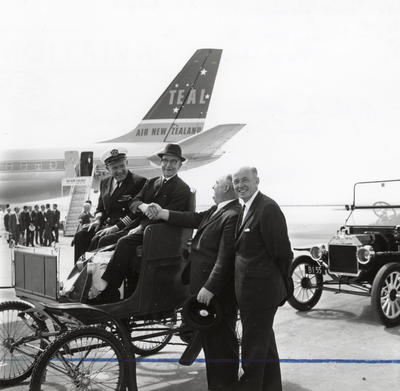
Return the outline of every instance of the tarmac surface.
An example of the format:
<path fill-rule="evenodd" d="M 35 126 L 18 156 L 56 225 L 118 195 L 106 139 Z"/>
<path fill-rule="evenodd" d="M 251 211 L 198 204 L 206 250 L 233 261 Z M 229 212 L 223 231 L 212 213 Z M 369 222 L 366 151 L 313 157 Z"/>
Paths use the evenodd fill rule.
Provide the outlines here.
<path fill-rule="evenodd" d="M 368 297 L 323 292 L 321 300 L 314 309 L 306 313 L 296 311 L 287 304 L 279 309 L 275 319 L 274 329 L 281 360 L 281 366 L 284 391 L 365 391 L 398 390 L 400 386 L 400 326 L 386 329 L 375 317 Z M 170 391 L 194 391 L 207 390 L 205 370 L 202 353 L 194 364 L 188 367 L 180 366 L 177 362 L 184 348 L 182 346 L 170 345 L 157 354 L 142 360 L 138 357 L 137 368 L 137 382 L 139 391 L 161 390 Z M 1 264 L 0 281 L 0 301 L 16 299 L 13 289 L 3 287 L 11 285 L 11 274 L 10 251 L 4 241 L 0 245 L 0 260 Z M 62 281 L 69 272 L 73 264 L 72 249 L 69 245 L 71 238 L 61 238 L 60 277 Z M 29 379 L 17 386 L 3 388 L 10 391 L 29 390 Z M 67 388 L 55 386 L 58 391 L 71 390 L 72 385 Z"/>

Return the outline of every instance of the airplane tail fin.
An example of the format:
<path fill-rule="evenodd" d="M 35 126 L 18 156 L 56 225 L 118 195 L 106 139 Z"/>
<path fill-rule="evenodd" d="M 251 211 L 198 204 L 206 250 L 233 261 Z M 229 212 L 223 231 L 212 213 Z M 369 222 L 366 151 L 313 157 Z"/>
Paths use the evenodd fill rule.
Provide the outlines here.
<path fill-rule="evenodd" d="M 122 136 L 102 142 L 176 142 L 184 138 L 200 133 L 203 129 L 222 52 L 222 49 L 198 49 L 183 68 L 173 80 L 135 129 Z"/>

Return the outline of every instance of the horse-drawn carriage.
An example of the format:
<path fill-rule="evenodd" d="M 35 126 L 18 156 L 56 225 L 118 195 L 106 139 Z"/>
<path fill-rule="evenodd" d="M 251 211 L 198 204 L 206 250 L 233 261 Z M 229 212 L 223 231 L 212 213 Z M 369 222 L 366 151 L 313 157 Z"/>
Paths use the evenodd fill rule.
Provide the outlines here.
<path fill-rule="evenodd" d="M 17 384 L 30 376 L 30 390 L 53 390 L 62 385 L 78 390 L 125 390 L 136 390 L 135 355 L 148 355 L 160 350 L 177 334 L 184 341 L 190 341 L 181 359 L 181 363 L 191 364 L 200 350 L 198 333 L 192 329 L 197 316 L 199 327 L 207 327 L 218 319 L 216 308 L 206 311 L 200 306 L 191 304 L 188 285 L 181 278 L 185 263 L 183 254 L 193 231 L 164 224 L 148 225 L 144 233 L 141 267 L 137 288 L 130 296 L 119 302 L 94 306 L 80 302 L 60 303 L 57 273 L 57 257 L 30 253 L 26 251 L 15 251 L 15 287 L 17 296 L 24 301 L 9 301 L 0 304 L 0 386 Z M 182 322 L 182 316 L 188 318 L 187 322 Z"/>

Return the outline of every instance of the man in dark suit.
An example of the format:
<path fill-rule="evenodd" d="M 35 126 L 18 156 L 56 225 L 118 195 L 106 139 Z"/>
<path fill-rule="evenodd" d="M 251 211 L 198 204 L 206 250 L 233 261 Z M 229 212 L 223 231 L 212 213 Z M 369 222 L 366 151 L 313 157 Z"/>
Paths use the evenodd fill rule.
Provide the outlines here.
<path fill-rule="evenodd" d="M 134 174 L 128 170 L 126 156 L 126 150 L 114 148 L 105 152 L 102 157 L 110 176 L 102 180 L 100 184 L 100 193 L 94 221 L 74 235 L 75 250 L 74 259 L 76 263 L 80 256 L 89 250 L 97 248 L 99 239 L 103 236 L 108 235 L 123 229 L 133 222 L 129 216 L 129 203 L 138 193 L 142 188 L 146 181 L 144 177 Z"/>
<path fill-rule="evenodd" d="M 30 221 L 30 218 L 27 206 L 23 206 L 23 210 L 21 212 L 19 217 L 20 225 L 20 232 L 22 235 L 22 241 L 25 246 L 28 246 L 28 229 Z"/>
<path fill-rule="evenodd" d="M 52 231 L 52 230 L 54 223 L 54 214 L 50 207 L 50 204 L 46 204 L 46 210 L 44 216 L 45 223 L 44 230 L 44 241 L 43 245 L 46 246 L 50 246 L 53 241 L 54 241 L 54 237 Z"/>
<path fill-rule="evenodd" d="M 57 204 L 53 204 L 53 211 L 54 215 L 53 224 L 52 230 L 54 233 L 55 242 L 58 243 L 59 241 L 59 233 L 60 215 L 60 211 L 56 208 L 58 207 Z"/>
<path fill-rule="evenodd" d="M 11 209 L 9 206 L 6 208 L 6 212 L 4 215 L 4 224 L 5 230 L 7 234 L 7 243 L 9 243 L 10 235 L 10 219 Z"/>
<path fill-rule="evenodd" d="M 239 382 L 239 390 L 260 391 L 282 391 L 279 358 L 273 328 L 274 317 L 278 307 L 287 297 L 288 291 L 285 282 L 289 272 L 289 267 L 293 256 L 287 232 L 287 228 L 284 216 L 276 202 L 263 194 L 258 189 L 259 180 L 256 168 L 243 167 L 233 175 L 233 183 L 236 192 L 244 204 L 243 210 L 238 222 L 236 237 L 235 277 L 235 290 L 240 312 L 243 332 L 242 337 L 242 368 L 244 372 Z"/>
<path fill-rule="evenodd" d="M 38 245 L 42 244 L 41 241 L 40 234 L 40 230 L 39 225 L 40 227 L 40 221 L 42 217 L 39 209 L 39 205 L 35 205 L 33 211 L 31 212 L 31 216 L 32 222 L 35 228 L 34 235 L 34 240 L 36 245 Z"/>
<path fill-rule="evenodd" d="M 40 207 L 40 210 L 38 214 L 38 225 L 39 231 L 40 245 L 43 245 L 44 241 L 44 237 L 45 221 L 45 214 L 46 212 L 45 205 L 42 204 Z"/>
<path fill-rule="evenodd" d="M 164 209 L 159 210 L 157 217 L 167 221 L 172 224 L 187 227 L 196 228 L 197 232 L 192 241 L 191 252 L 189 257 L 190 269 L 190 286 L 191 294 L 196 295 L 199 302 L 209 305 L 211 299 L 215 296 L 224 311 L 222 319 L 216 326 L 209 330 L 201 331 L 201 339 L 206 361 L 208 388 L 210 390 L 231 391 L 237 382 L 239 362 L 239 349 L 235 330 L 237 315 L 237 308 L 234 293 L 235 229 L 241 208 L 233 188 L 231 176 L 226 176 L 217 180 L 213 188 L 216 205 L 201 213 L 168 211 Z"/>
<path fill-rule="evenodd" d="M 20 226 L 21 228 L 20 221 L 20 211 L 19 207 L 15 207 L 13 213 L 10 214 L 9 222 L 10 238 L 11 239 L 13 240 L 15 244 L 19 244 L 20 234 L 21 231 Z"/>
<path fill-rule="evenodd" d="M 164 150 L 158 154 L 161 160 L 162 177 L 156 177 L 148 180 L 143 188 L 137 196 L 131 202 L 129 208 L 132 211 L 130 217 L 132 221 L 130 227 L 134 227 L 129 232 L 123 231 L 107 238 L 100 240 L 99 247 L 118 242 L 115 251 L 103 275 L 99 285 L 93 288 L 103 291 L 93 303 L 107 301 L 115 301 L 119 299 L 119 294 L 118 289 L 126 277 L 131 276 L 135 273 L 139 275 L 140 267 L 140 259 L 136 257 L 136 250 L 138 246 L 142 244 L 144 228 L 150 223 L 149 217 L 154 217 L 157 212 L 149 205 L 154 202 L 165 208 L 173 210 L 183 211 L 188 210 L 190 198 L 190 188 L 177 174 L 184 160 L 180 146 L 176 144 L 167 144 Z M 131 281 L 128 294 L 135 288 L 135 282 Z"/>
<path fill-rule="evenodd" d="M 27 224 L 26 233 L 26 243 L 25 241 L 26 246 L 32 245 L 30 246 L 34 247 L 34 234 L 35 228 L 33 223 L 32 210 L 32 206 L 29 206 L 28 208 L 28 212 L 26 224 Z"/>

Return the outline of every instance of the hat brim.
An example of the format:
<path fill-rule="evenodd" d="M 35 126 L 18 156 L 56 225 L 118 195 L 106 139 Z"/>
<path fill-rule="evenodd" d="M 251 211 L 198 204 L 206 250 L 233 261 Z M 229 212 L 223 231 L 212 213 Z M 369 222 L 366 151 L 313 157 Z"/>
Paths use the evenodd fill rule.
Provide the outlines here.
<path fill-rule="evenodd" d="M 186 161 L 186 158 L 182 157 L 184 156 L 179 156 L 174 154 L 168 153 L 158 153 L 157 156 L 161 158 L 160 159 L 165 155 L 172 156 L 179 158 L 182 162 Z"/>

